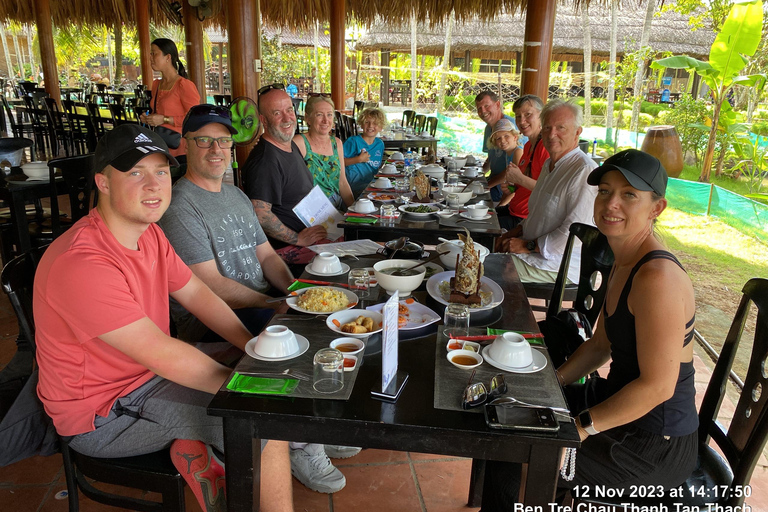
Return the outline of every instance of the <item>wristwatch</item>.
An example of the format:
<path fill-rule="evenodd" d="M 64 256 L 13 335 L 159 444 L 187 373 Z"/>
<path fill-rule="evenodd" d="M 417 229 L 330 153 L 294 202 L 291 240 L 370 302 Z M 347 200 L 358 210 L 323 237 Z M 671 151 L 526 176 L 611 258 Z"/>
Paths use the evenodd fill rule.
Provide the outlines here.
<path fill-rule="evenodd" d="M 527 241 L 526 245 L 526 249 L 530 252 L 534 252 L 536 248 L 536 239 Z"/>
<path fill-rule="evenodd" d="M 590 435 L 594 435 L 599 434 L 599 431 L 594 428 L 592 418 L 589 409 L 584 409 L 578 416 L 581 427 Z"/>

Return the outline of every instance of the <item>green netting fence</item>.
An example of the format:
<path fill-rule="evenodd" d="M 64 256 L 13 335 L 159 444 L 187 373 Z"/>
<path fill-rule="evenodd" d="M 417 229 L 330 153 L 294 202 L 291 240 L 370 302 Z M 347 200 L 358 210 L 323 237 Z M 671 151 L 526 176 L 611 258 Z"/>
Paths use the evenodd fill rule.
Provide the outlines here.
<path fill-rule="evenodd" d="M 744 233 L 754 237 L 764 243 L 768 244 L 768 206 L 712 184 L 702 183 L 670 178 L 666 196 L 671 207 L 693 214 L 713 216 Z"/>

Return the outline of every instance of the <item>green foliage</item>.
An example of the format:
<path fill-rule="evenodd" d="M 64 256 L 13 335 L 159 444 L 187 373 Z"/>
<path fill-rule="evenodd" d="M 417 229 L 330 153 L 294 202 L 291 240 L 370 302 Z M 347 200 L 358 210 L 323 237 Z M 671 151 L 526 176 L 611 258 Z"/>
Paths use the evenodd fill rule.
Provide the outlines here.
<path fill-rule="evenodd" d="M 765 137 L 768 137 L 768 121 L 760 121 L 752 123 L 750 131 L 755 134 Z"/>
<path fill-rule="evenodd" d="M 734 134 L 733 149 L 738 161 L 733 167 L 733 171 L 740 172 L 747 180 L 750 193 L 759 193 L 762 183 L 764 173 L 768 167 L 768 144 L 765 138 L 758 136 L 752 136 L 750 132 L 739 131 Z"/>
<path fill-rule="evenodd" d="M 745 1 L 739 0 L 732 5 L 728 15 L 710 50 L 709 60 L 705 62 L 685 55 L 670 57 L 654 61 L 651 67 L 655 69 L 685 69 L 699 74 L 710 89 L 714 106 L 707 147 L 700 181 L 708 181 L 718 137 L 718 130 L 728 133 L 728 127 L 736 122 L 736 116 L 726 99 L 733 86 L 740 85 L 762 89 L 767 77 L 761 74 L 738 76 L 748 63 L 747 58 L 755 53 L 761 41 L 763 16 L 763 7 L 762 0 Z M 727 150 L 727 141 L 720 138 L 720 152 Z"/>
<path fill-rule="evenodd" d="M 680 137 L 683 150 L 683 153 L 692 152 L 698 163 L 701 156 L 707 145 L 707 131 L 693 125 L 696 123 L 701 123 L 711 117 L 711 113 L 704 102 L 695 100 L 691 95 L 683 94 L 680 100 L 676 102 L 674 108 L 664 112 L 664 122 L 675 127 Z"/>

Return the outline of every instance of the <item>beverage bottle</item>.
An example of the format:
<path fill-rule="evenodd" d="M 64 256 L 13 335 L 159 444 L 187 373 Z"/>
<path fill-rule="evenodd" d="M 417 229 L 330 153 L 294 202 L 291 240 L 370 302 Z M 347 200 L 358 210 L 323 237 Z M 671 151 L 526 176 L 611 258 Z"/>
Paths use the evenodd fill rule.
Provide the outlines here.
<path fill-rule="evenodd" d="M 592 149 L 592 155 L 590 156 L 596 156 L 597 141 L 596 137 L 593 142 Z"/>

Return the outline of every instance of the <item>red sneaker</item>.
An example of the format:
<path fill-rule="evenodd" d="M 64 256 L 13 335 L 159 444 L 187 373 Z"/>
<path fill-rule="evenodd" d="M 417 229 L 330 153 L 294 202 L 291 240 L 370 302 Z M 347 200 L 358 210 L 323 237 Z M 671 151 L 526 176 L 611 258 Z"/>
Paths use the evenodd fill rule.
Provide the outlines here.
<path fill-rule="evenodd" d="M 208 512 L 226 512 L 225 481 L 225 469 L 213 456 L 211 447 L 200 441 L 186 440 L 177 440 L 172 443 L 170 450 L 171 458 L 174 465 L 185 480 L 195 495 L 203 511 Z"/>

